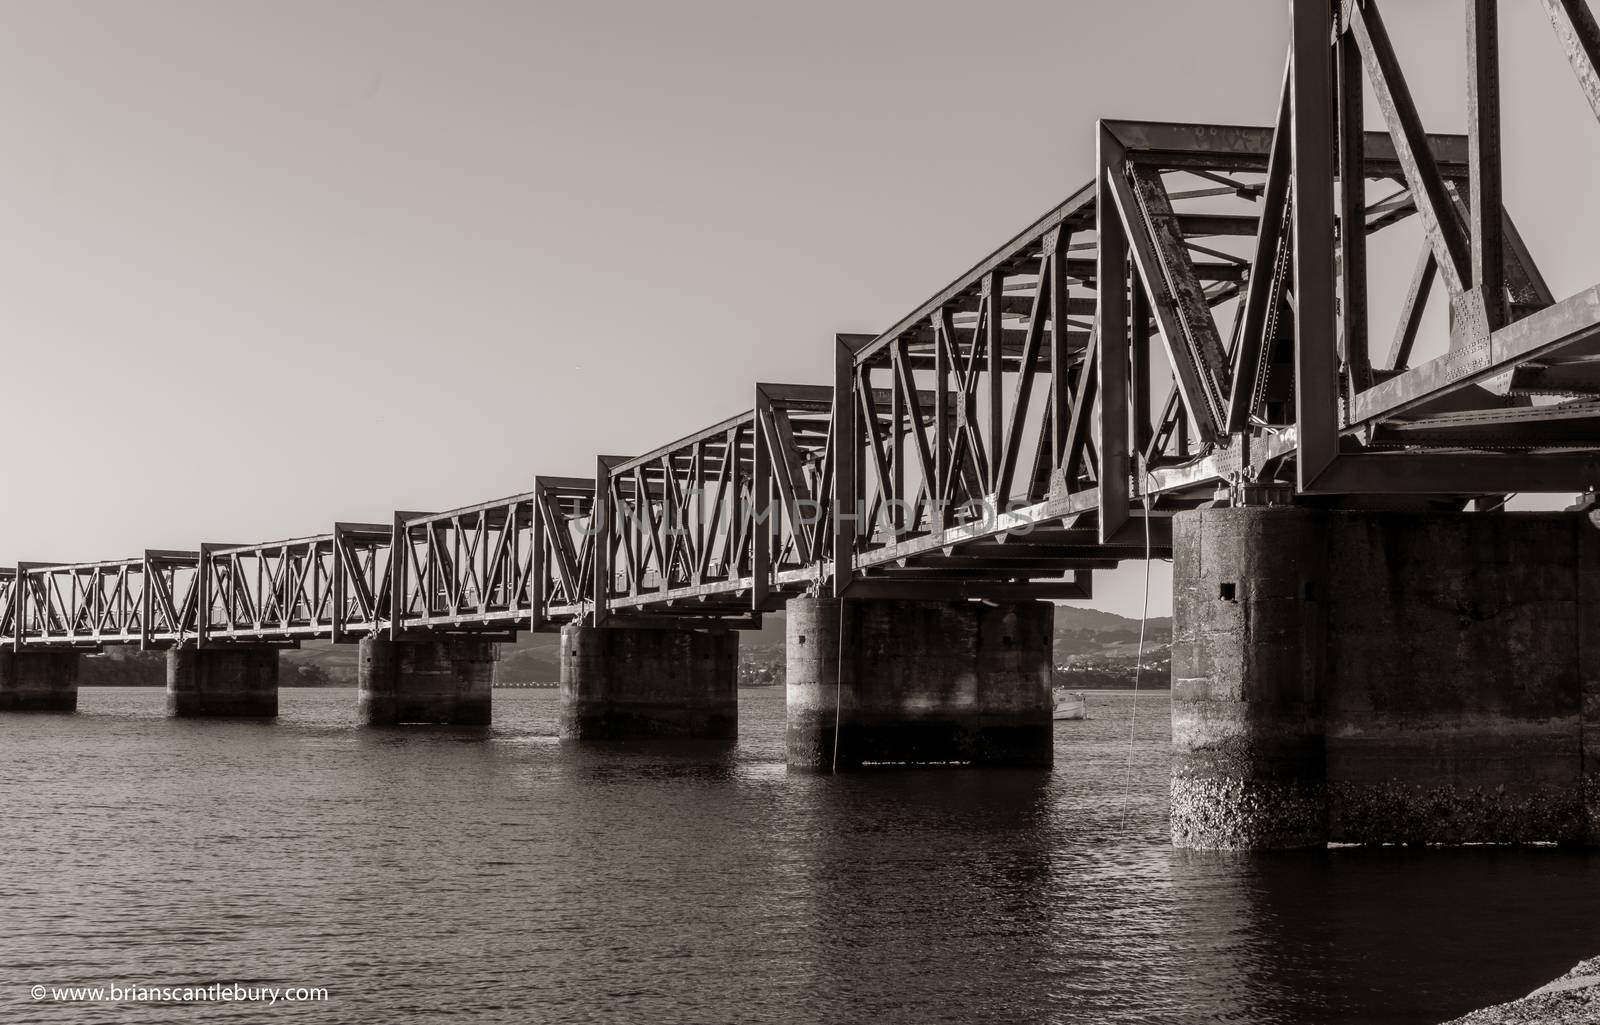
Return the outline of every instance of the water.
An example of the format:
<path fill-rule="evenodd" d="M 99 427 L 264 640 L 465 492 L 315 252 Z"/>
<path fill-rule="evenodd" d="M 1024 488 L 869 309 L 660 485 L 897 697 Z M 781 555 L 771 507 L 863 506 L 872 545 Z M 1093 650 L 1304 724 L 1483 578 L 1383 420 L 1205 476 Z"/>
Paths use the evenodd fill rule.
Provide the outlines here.
<path fill-rule="evenodd" d="M 1600 949 L 1600 853 L 1552 849 L 1354 849 L 1252 856 L 1174 852 L 1166 841 L 1167 695 L 1143 694 L 1127 789 L 1128 694 L 1091 694 L 1091 721 L 1059 723 L 1052 773 L 927 770 L 828 779 L 787 776 L 782 759 L 783 692 L 773 688 L 741 691 L 741 745 L 723 757 L 576 748 L 554 740 L 554 690 L 498 690 L 493 730 L 355 730 L 352 690 L 283 690 L 278 723 L 168 721 L 155 689 L 84 689 L 76 717 L 0 715 L 0 1022 L 369 1021 L 822 1023 L 1059 1022 L 1423 1023 L 1523 994 Z M 33 983 L 178 985 L 262 981 L 329 988 L 328 1004 L 85 1007 L 31 1002 Z"/>

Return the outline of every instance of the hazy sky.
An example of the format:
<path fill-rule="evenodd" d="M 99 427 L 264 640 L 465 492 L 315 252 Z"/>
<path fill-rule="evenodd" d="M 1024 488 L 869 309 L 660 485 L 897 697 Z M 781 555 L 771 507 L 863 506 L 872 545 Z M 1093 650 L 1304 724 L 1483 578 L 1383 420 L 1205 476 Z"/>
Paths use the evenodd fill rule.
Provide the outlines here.
<path fill-rule="evenodd" d="M 1286 4 L 1269 0 L 1014 2 L 996 8 L 942 0 L 758 2 L 91 2 L 5 0 L 0 25 L 0 329 L 10 440 L 0 513 L 0 561 L 110 558 L 209 541 L 248 542 L 325 531 L 335 519 L 387 521 L 393 508 L 442 509 L 525 490 L 535 473 L 590 475 L 596 452 L 634 454 L 748 407 L 753 381 L 829 382 L 834 332 L 880 331 L 1090 176 L 1095 116 L 1268 123 L 1286 46 Z M 1503 6 L 1507 199 L 1559 296 L 1598 280 L 1600 133 L 1537 5 L 1517 0 Z M 1429 130 L 1463 129 L 1461 0 L 1389 2 L 1388 18 Z M 1100 580 L 1101 606 L 1138 612 L 1138 569 Z M 1157 567 L 1155 611 L 1168 609 L 1166 567 Z"/>

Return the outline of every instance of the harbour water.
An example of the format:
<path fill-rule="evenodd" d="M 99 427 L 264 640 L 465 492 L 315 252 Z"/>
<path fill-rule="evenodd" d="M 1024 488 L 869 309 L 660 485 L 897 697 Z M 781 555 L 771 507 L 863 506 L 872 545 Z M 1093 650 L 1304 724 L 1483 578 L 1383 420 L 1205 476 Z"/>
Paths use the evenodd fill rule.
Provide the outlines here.
<path fill-rule="evenodd" d="M 1053 772 L 887 771 L 835 779 L 788 776 L 783 763 L 783 689 L 742 690 L 740 744 L 726 753 L 574 747 L 555 740 L 555 690 L 497 690 L 491 729 L 356 730 L 352 690 L 283 690 L 277 723 L 169 721 L 157 689 L 83 689 L 76 716 L 0 716 L 0 1022 L 97 1021 L 85 1007 L 31 1001 L 30 985 L 267 983 L 327 987 L 327 1004 L 132 1006 L 97 1011 L 119 1021 L 359 1021 L 848 1023 L 1043 1022 L 1431 1023 L 1528 992 L 1600 949 L 1600 853 L 1552 848 L 1356 849 L 1265 855 L 1175 852 L 1165 832 L 1169 728 L 1166 692 L 1142 693 L 1130 735 L 1130 694 L 1090 692 L 1090 720 L 1059 722 Z"/>

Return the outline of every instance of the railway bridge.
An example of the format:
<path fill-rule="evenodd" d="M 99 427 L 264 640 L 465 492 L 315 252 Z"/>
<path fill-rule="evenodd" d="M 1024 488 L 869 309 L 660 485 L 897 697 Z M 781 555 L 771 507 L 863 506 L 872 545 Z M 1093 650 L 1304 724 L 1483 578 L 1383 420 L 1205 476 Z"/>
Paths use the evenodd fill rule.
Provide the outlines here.
<path fill-rule="evenodd" d="M 326 534 L 265 543 L 212 543 L 100 563 L 23 563 L 0 574 L 0 708 L 73 708 L 78 656 L 116 644 L 168 651 L 168 706 L 174 715 L 275 715 L 278 649 L 314 639 L 359 644 L 361 712 L 370 724 L 488 721 L 494 644 L 526 631 L 561 631 L 565 737 L 733 736 L 738 631 L 787 609 L 789 763 L 796 770 L 841 771 L 878 763 L 1050 764 L 1051 601 L 1091 598 L 1093 571 L 1148 557 L 1174 559 L 1172 838 L 1183 847 L 1290 847 L 1335 841 L 1600 841 L 1600 285 L 1557 299 L 1503 200 L 1496 0 L 1465 0 L 1467 132 L 1426 134 L 1375 0 L 1294 0 L 1283 81 L 1263 95 L 1262 126 L 1100 120 L 1084 138 L 1097 152 L 1095 177 L 881 333 L 837 335 L 831 383 L 754 385 L 741 413 L 634 456 L 598 455 L 592 476 L 533 476 L 518 494 L 442 512 L 396 512 L 388 522 L 335 522 Z M 1540 0 L 1581 92 L 1600 118 L 1600 30 L 1585 0 Z M 1401 308 L 1371 310 L 1369 253 L 1393 251 L 1397 238 L 1419 239 Z M 1509 497 L 1564 495 L 1567 512 L 1506 512 Z M 1366 132 L 1368 90 L 1384 129 Z M 1448 328 L 1424 331 L 1431 303 Z"/>

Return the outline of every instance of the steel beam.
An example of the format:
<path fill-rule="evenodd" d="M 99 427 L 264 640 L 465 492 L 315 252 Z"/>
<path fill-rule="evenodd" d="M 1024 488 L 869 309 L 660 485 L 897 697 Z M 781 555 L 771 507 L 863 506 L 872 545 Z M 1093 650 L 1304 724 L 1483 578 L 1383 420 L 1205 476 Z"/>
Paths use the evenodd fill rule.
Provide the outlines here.
<path fill-rule="evenodd" d="M 1096 448 L 1100 455 L 1099 516 L 1102 540 L 1119 530 L 1130 515 L 1129 484 L 1131 439 L 1126 411 L 1130 398 L 1130 344 L 1126 285 L 1129 246 L 1122 218 L 1116 213 L 1116 185 L 1123 173 L 1126 154 L 1117 136 L 1102 122 L 1099 126 L 1095 201 L 1098 269 L 1096 275 L 1100 311 L 1096 318 L 1097 348 L 1097 386 L 1101 415 L 1097 422 Z"/>
<path fill-rule="evenodd" d="M 1293 0 L 1291 9 L 1292 37 L 1291 104 L 1292 192 L 1294 238 L 1296 418 L 1299 447 L 1297 470 L 1300 489 L 1304 490 L 1328 467 L 1338 452 L 1338 370 L 1334 339 L 1335 276 L 1330 241 L 1334 236 L 1332 174 L 1333 106 L 1330 8 L 1327 0 Z"/>

